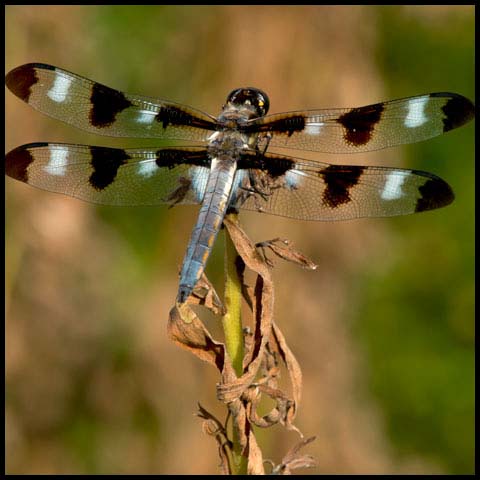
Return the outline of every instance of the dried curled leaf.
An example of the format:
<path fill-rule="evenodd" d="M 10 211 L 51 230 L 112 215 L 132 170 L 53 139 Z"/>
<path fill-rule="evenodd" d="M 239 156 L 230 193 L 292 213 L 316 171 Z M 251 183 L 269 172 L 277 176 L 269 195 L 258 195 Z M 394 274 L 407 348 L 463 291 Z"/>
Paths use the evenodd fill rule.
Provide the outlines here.
<path fill-rule="evenodd" d="M 193 310 L 186 303 L 180 306 L 176 305 L 171 309 L 167 329 L 168 336 L 177 345 L 189 351 L 201 359 L 216 367 L 221 371 L 223 370 L 225 354 L 224 353 L 224 344 L 215 341 Z"/>
<path fill-rule="evenodd" d="M 202 429 L 207 435 L 214 436 L 217 443 L 219 455 L 221 463 L 221 469 L 223 474 L 228 475 L 232 473 L 230 468 L 232 455 L 232 443 L 228 438 L 227 432 L 224 427 L 215 416 L 214 416 L 205 409 L 198 402 L 198 409 L 197 416 L 205 420 L 202 425 Z"/>
<path fill-rule="evenodd" d="M 282 390 L 273 388 L 266 385 L 258 385 L 256 388 L 252 387 L 244 393 L 243 397 L 247 406 L 247 412 L 249 420 L 252 424 L 262 428 L 267 428 L 279 423 L 283 425 L 289 430 L 295 430 L 299 435 L 303 437 L 300 431 L 292 424 L 296 413 L 296 405 Z M 260 417 L 257 413 L 257 407 L 261 399 L 263 393 L 275 401 L 276 405 L 266 414 Z"/>
<path fill-rule="evenodd" d="M 263 456 L 260 447 L 259 447 L 252 429 L 250 429 L 248 439 L 248 464 L 247 473 L 250 475 L 265 475 Z"/>
<path fill-rule="evenodd" d="M 203 323 L 191 308 L 192 304 L 203 305 L 216 314 L 223 314 L 223 306 L 205 275 L 185 304 L 177 305 L 171 310 L 168 326 L 168 334 L 175 343 L 216 367 L 221 373 L 221 381 L 217 386 L 217 398 L 227 404 L 237 446 L 234 453 L 226 431 L 219 421 L 200 406 L 198 415 L 206 420 L 203 425 L 205 433 L 214 436 L 218 444 L 223 473 L 229 474 L 236 471 L 232 466 L 232 460 L 238 453 L 248 458 L 248 474 L 265 474 L 262 453 L 257 444 L 252 425 L 266 427 L 279 423 L 298 432 L 293 423 L 301 396 L 302 380 L 301 370 L 282 333 L 273 320 L 274 290 L 268 263 L 240 227 L 236 218 L 227 216 L 224 220 L 224 225 L 239 256 L 236 262 L 243 295 L 252 312 L 254 323 L 254 332 L 244 332 L 246 352 L 243 363 L 243 374 L 238 378 L 224 345 L 214 340 Z M 277 239 L 270 242 L 264 242 L 261 247 L 271 249 L 276 255 L 307 268 L 317 268 L 314 264 L 285 241 Z M 274 468 L 275 473 L 287 474 L 293 469 L 314 464 L 312 457 L 299 455 L 298 450 L 312 439 L 302 442 L 287 454 L 280 465 Z M 277 387 L 281 364 L 285 365 L 292 387 L 291 397 Z M 266 395 L 275 401 L 275 405 L 267 415 L 260 416 L 256 411 L 262 395 Z M 245 267 L 257 274 L 254 288 L 247 287 L 243 279 L 243 272 Z"/>
<path fill-rule="evenodd" d="M 184 305 L 195 304 L 204 306 L 210 310 L 215 314 L 224 314 L 224 308 L 222 303 L 220 299 L 213 286 L 208 279 L 205 274 L 203 274 L 194 289 L 193 294 L 189 297 Z"/>
<path fill-rule="evenodd" d="M 303 447 L 315 440 L 315 436 L 305 439 L 301 441 L 289 450 L 282 460 L 280 464 L 273 468 L 272 474 L 288 475 L 292 473 L 292 470 L 300 468 L 311 468 L 316 466 L 316 462 L 312 456 L 307 454 L 302 456 L 299 452 Z"/>
<path fill-rule="evenodd" d="M 264 260 L 270 267 L 274 264 L 267 258 L 265 250 L 268 248 L 279 257 L 283 259 L 297 264 L 306 269 L 315 270 L 318 266 L 313 261 L 297 250 L 289 240 L 278 238 L 258 243 L 255 246 L 261 249 Z"/>
<path fill-rule="evenodd" d="M 302 387 L 302 374 L 300 366 L 293 353 L 288 346 L 286 340 L 279 327 L 273 321 L 272 329 L 273 333 L 270 345 L 274 346 L 281 356 L 283 361 L 286 365 L 292 386 L 294 404 L 298 406 L 301 399 Z"/>

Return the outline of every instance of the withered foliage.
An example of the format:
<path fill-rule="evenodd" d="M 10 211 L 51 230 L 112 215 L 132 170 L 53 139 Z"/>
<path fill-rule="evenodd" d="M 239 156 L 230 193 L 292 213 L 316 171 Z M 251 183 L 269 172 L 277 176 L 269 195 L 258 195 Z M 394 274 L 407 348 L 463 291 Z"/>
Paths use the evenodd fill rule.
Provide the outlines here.
<path fill-rule="evenodd" d="M 224 224 L 238 254 L 235 264 L 242 280 L 245 267 L 256 274 L 256 280 L 253 288 L 242 281 L 242 293 L 251 313 L 254 326 L 253 333 L 245 330 L 244 337 L 245 351 L 242 376 L 237 377 L 224 344 L 213 339 L 207 328 L 190 306 L 202 305 L 218 316 L 224 313 L 222 303 L 205 275 L 185 304 L 174 306 L 170 313 L 168 328 L 169 337 L 177 344 L 218 369 L 222 379 L 216 386 L 217 398 L 228 406 L 227 420 L 231 418 L 234 435 L 240 444 L 242 455 L 247 458 L 247 474 L 265 474 L 263 455 L 256 441 L 252 425 L 265 428 L 280 424 L 299 433 L 302 441 L 287 453 L 280 464 L 274 465 L 270 460 L 272 474 L 289 474 L 293 469 L 314 466 L 315 462 L 311 456 L 298 454 L 300 448 L 312 441 L 313 437 L 306 440 L 293 423 L 301 397 L 302 385 L 301 369 L 278 326 L 273 320 L 274 290 L 270 270 L 271 262 L 265 257 L 265 248 L 269 249 L 281 258 L 294 262 L 305 268 L 315 269 L 315 264 L 294 249 L 288 242 L 278 239 L 254 245 L 239 225 L 236 217 L 226 216 Z M 225 425 L 199 405 L 198 417 L 204 418 L 203 431 L 216 438 L 223 474 L 232 474 L 233 444 Z M 280 368 L 282 364 L 287 370 L 291 388 L 289 394 L 279 387 Z M 274 407 L 263 416 L 258 413 L 258 407 L 263 395 L 274 401 Z M 262 247 L 261 255 L 256 247 Z"/>
<path fill-rule="evenodd" d="M 257 243 L 256 247 L 260 249 L 264 260 L 269 266 L 273 266 L 273 264 L 266 255 L 266 249 L 268 248 L 279 257 L 285 260 L 298 264 L 306 269 L 313 270 L 317 269 L 317 265 L 307 257 L 293 247 L 293 243 L 286 239 L 276 238 L 274 239 Z"/>

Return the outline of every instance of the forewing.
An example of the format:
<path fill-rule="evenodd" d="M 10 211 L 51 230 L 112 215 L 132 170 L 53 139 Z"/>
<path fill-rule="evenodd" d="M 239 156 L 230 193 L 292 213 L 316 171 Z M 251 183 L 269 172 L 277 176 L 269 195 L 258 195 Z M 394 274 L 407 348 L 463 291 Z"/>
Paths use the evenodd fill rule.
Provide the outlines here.
<path fill-rule="evenodd" d="M 244 129 L 248 132 L 260 132 L 270 137 L 269 146 L 318 151 L 328 153 L 353 153 L 377 150 L 397 145 L 421 141 L 434 137 L 465 124 L 474 118 L 474 106 L 471 101 L 459 94 L 448 93 L 434 93 L 385 102 L 357 108 L 301 111 L 267 116 L 249 121 Z"/>
<path fill-rule="evenodd" d="M 158 138 L 203 141 L 211 130 L 215 130 L 215 121 L 213 117 L 190 107 L 163 100 L 127 94 L 54 66 L 37 63 L 31 63 L 15 68 L 6 75 L 6 86 L 19 98 L 43 113 L 79 128 L 97 134 L 118 137 Z"/>

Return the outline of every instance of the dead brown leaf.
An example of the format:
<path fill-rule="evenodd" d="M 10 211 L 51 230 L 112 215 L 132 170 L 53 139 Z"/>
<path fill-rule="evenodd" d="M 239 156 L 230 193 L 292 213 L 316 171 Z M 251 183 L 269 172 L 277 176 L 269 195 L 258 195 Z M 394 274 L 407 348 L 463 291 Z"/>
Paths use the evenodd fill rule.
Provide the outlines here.
<path fill-rule="evenodd" d="M 303 447 L 315 440 L 315 436 L 306 439 L 301 441 L 289 450 L 282 460 L 280 464 L 273 468 L 272 474 L 290 475 L 294 469 L 303 468 L 311 468 L 315 466 L 316 462 L 312 456 L 307 454 L 302 456 L 299 452 Z"/>
<path fill-rule="evenodd" d="M 202 429 L 207 435 L 214 436 L 217 443 L 219 455 L 221 463 L 221 470 L 224 475 L 228 475 L 232 473 L 230 468 L 232 456 L 232 443 L 228 438 L 226 430 L 219 420 L 205 409 L 198 402 L 198 411 L 196 415 L 205 420 L 202 425 Z"/>
<path fill-rule="evenodd" d="M 180 306 L 175 306 L 171 309 L 167 329 L 168 335 L 173 342 L 179 346 L 189 351 L 201 359 L 216 367 L 221 371 L 223 370 L 224 360 L 224 345 L 214 340 L 204 325 L 195 313 L 187 304 Z"/>
<path fill-rule="evenodd" d="M 217 315 L 223 314 L 223 305 L 205 275 L 185 304 L 174 306 L 171 311 L 168 326 L 168 334 L 175 343 L 218 369 L 221 374 L 221 380 L 217 386 L 217 398 L 227 404 L 232 421 L 233 435 L 241 451 L 232 454 L 232 443 L 220 422 L 199 405 L 199 416 L 205 419 L 203 426 L 205 432 L 215 437 L 218 445 L 223 474 L 233 472 L 231 461 L 238 453 L 248 458 L 248 474 L 264 474 L 264 464 L 261 451 L 255 439 L 252 424 L 264 428 L 279 423 L 298 432 L 293 423 L 301 396 L 302 376 L 299 364 L 288 346 L 285 338 L 273 319 L 274 291 L 269 265 L 239 225 L 236 216 L 226 215 L 224 225 L 239 255 L 236 261 L 237 271 L 242 281 L 244 298 L 250 308 L 255 327 L 253 332 L 245 332 L 245 350 L 243 374 L 238 377 L 223 344 L 214 340 L 203 323 L 192 309 L 190 305 L 203 305 Z M 264 248 L 269 248 L 278 256 L 307 268 L 315 268 L 314 264 L 284 241 L 278 239 L 260 244 Z M 285 475 L 295 468 L 312 465 L 312 457 L 299 455 L 298 450 L 312 439 L 308 439 L 291 450 L 274 470 Z M 286 367 L 292 388 L 291 397 L 278 387 L 278 380 L 282 363 Z M 257 415 L 257 407 L 263 394 L 275 400 L 275 406 L 264 416 Z M 254 289 L 245 285 L 243 275 L 245 267 L 257 274 Z"/>
<path fill-rule="evenodd" d="M 297 264 L 306 269 L 315 270 L 318 266 L 310 259 L 296 249 L 291 241 L 279 238 L 257 243 L 255 247 L 261 249 L 263 258 L 266 264 L 271 267 L 273 264 L 266 255 L 266 249 L 268 248 L 279 257 L 283 259 Z"/>

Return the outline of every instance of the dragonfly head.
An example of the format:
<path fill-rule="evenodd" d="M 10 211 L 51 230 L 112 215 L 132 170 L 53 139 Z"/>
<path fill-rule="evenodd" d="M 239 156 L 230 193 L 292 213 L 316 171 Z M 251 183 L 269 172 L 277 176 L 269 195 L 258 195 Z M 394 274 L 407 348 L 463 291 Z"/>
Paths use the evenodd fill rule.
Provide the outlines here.
<path fill-rule="evenodd" d="M 266 115 L 269 109 L 269 99 L 266 93 L 259 89 L 252 87 L 248 87 L 246 88 L 239 88 L 232 91 L 227 98 L 227 105 L 230 104 L 236 106 L 240 106 L 253 108 L 258 117 Z"/>

